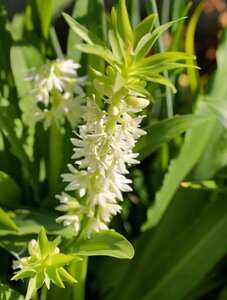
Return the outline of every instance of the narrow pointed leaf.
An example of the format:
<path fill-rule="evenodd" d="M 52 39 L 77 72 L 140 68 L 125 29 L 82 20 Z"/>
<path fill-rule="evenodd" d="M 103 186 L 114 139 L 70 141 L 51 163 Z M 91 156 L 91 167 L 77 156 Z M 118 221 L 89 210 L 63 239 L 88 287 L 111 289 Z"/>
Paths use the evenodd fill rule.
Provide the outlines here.
<path fill-rule="evenodd" d="M 175 23 L 180 21 L 182 19 L 177 19 L 179 20 L 169 22 L 156 28 L 152 33 L 148 33 L 144 36 L 141 39 L 138 43 L 138 44 L 135 50 L 135 61 L 137 61 L 139 60 L 146 55 L 153 46 L 161 34 L 164 32 Z"/>
<path fill-rule="evenodd" d="M 116 59 L 113 55 L 109 50 L 110 49 L 105 48 L 100 45 L 95 45 L 95 46 L 87 44 L 79 44 L 75 47 L 83 52 L 88 54 L 92 54 L 100 57 L 107 61 L 110 65 L 114 65 L 116 60 Z"/>
<path fill-rule="evenodd" d="M 100 46 L 105 47 L 105 46 L 104 42 L 100 39 L 93 33 L 91 32 L 71 17 L 65 13 L 63 13 L 63 15 L 68 24 L 75 33 L 79 36 L 86 42 L 91 45 L 96 45 L 96 44 Z"/>
<path fill-rule="evenodd" d="M 153 28 L 156 20 L 157 16 L 156 14 L 150 14 L 139 23 L 133 31 L 133 48 L 135 49 L 139 41 L 143 36 L 152 31 Z"/>
<path fill-rule="evenodd" d="M 158 83 L 169 87 L 174 92 L 172 93 L 176 93 L 176 89 L 174 85 L 167 79 L 163 76 L 159 74 L 154 72 L 149 72 L 143 71 L 138 74 L 138 76 L 143 80 Z"/>

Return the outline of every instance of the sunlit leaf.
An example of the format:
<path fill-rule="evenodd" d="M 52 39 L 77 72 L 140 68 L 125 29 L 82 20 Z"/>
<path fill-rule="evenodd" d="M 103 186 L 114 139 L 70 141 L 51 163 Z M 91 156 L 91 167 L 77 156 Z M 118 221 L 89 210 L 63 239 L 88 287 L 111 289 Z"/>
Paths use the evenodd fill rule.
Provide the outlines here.
<path fill-rule="evenodd" d="M 76 242 L 71 248 L 71 252 L 81 256 L 85 255 L 86 256 L 110 256 L 123 259 L 131 259 L 134 254 L 134 250 L 132 245 L 120 234 L 113 231 L 101 231 L 100 233 L 92 235 L 89 239 L 84 240 L 79 243 L 79 246 Z"/>

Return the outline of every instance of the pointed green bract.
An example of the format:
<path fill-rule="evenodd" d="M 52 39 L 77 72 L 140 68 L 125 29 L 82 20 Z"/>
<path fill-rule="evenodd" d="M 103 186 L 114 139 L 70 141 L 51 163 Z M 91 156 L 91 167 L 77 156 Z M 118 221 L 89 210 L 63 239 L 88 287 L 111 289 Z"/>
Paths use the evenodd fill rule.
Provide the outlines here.
<path fill-rule="evenodd" d="M 132 43 L 133 37 L 133 33 L 129 19 L 129 18 L 126 6 L 125 0 L 119 0 L 118 6 L 117 9 L 117 21 L 118 29 L 124 41 L 127 41 L 128 43 Z"/>
<path fill-rule="evenodd" d="M 45 259 L 47 255 L 48 255 L 50 251 L 50 247 L 49 242 L 47 238 L 46 233 L 44 227 L 41 227 L 41 228 L 38 238 L 38 243 L 42 259 Z"/>
<path fill-rule="evenodd" d="M 133 31 L 133 46 L 135 49 L 138 43 L 141 39 L 143 36 L 152 31 L 153 28 L 156 20 L 157 16 L 156 14 L 150 14 L 145 18 L 137 25 Z"/>
<path fill-rule="evenodd" d="M 153 46 L 161 34 L 164 32 L 174 24 L 185 18 L 182 18 L 175 21 L 172 21 L 158 27 L 151 33 L 148 33 L 144 36 L 141 39 L 138 43 L 138 44 L 135 50 L 135 59 L 136 61 L 145 56 Z M 168 53 L 167 51 L 166 54 Z"/>
<path fill-rule="evenodd" d="M 63 13 L 63 15 L 68 24 L 74 32 L 78 35 L 85 41 L 89 44 L 92 45 L 99 45 L 104 47 L 105 46 L 104 42 L 100 39 L 93 33 L 91 32 L 83 26 L 81 25 L 75 20 L 71 17 L 65 13 Z"/>

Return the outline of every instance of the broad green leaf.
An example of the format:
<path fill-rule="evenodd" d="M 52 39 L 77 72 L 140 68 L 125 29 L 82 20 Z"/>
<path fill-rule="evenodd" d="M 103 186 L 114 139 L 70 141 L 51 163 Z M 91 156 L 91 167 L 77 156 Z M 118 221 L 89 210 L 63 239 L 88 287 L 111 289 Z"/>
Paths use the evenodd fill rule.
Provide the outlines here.
<path fill-rule="evenodd" d="M 20 98 L 27 96 L 28 97 L 32 87 L 30 81 L 26 80 L 28 69 L 32 67 L 37 67 L 41 65 L 43 61 L 41 55 L 35 47 L 26 43 L 16 42 L 12 45 L 10 52 L 10 56 L 11 66 L 16 86 L 18 94 Z M 28 101 L 32 103 L 32 99 L 30 96 Z"/>
<path fill-rule="evenodd" d="M 225 100 L 209 98 L 208 97 L 206 103 L 209 111 L 215 115 L 225 128 L 227 128 L 227 101 Z"/>
<path fill-rule="evenodd" d="M 126 0 L 120 0 L 118 1 L 117 12 L 117 20 L 118 30 L 120 33 L 120 34 L 127 45 L 128 43 L 132 44 L 133 40 L 133 34 L 129 18 L 126 6 Z"/>
<path fill-rule="evenodd" d="M 16 291 L 9 287 L 8 285 L 0 283 L 0 299 L 5 300 L 24 300 L 24 297 L 21 295 Z"/>
<path fill-rule="evenodd" d="M 69 30 L 67 42 L 67 56 L 71 57 L 76 62 L 80 62 L 82 54 L 79 50 L 75 48 L 76 45 L 82 42 L 82 38 L 73 31 L 71 27 L 70 26 Z M 75 3 L 74 8 L 72 13 L 72 17 L 80 22 L 83 20 L 87 20 L 89 1 L 90 0 L 77 0 Z"/>
<path fill-rule="evenodd" d="M 175 137 L 187 130 L 195 126 L 197 126 L 204 122 L 207 122 L 207 119 L 202 117 L 191 115 L 184 115 L 180 116 L 176 116 L 171 119 L 166 119 L 150 125 L 150 126 L 144 129 L 148 133 L 141 137 L 135 147 L 134 151 L 140 153 L 140 159 L 143 159 L 148 156 L 159 148 L 163 144 L 168 142 Z"/>
<path fill-rule="evenodd" d="M 185 231 L 177 239 L 173 239 L 171 246 L 160 255 L 155 257 L 150 255 L 152 252 L 151 244 L 144 241 L 137 250 L 138 259 L 141 255 L 141 260 L 137 259 L 137 265 L 132 263 L 127 272 L 120 285 L 116 287 L 107 299 L 108 300 L 117 299 L 121 300 L 128 299 L 132 300 L 136 299 L 147 300 L 153 299 L 166 300 L 172 299 L 177 300 L 184 299 L 188 293 L 192 290 L 217 263 L 221 258 L 225 256 L 227 249 L 227 241 L 225 237 L 227 233 L 227 203 L 224 197 L 213 202 L 206 208 L 191 226 Z M 138 280 L 138 272 L 140 272 L 140 280 Z M 141 261 L 142 264 L 138 265 Z"/>
<path fill-rule="evenodd" d="M 17 226 L 16 225 L 5 211 L 1 208 L 0 209 L 0 228 L 6 230 L 12 231 L 14 232 L 18 230 Z"/>
<path fill-rule="evenodd" d="M 156 14 L 150 14 L 145 18 L 137 25 L 133 31 L 133 49 L 135 49 L 139 41 L 143 36 L 152 31 L 153 28 L 156 20 L 157 16 Z"/>
<path fill-rule="evenodd" d="M 22 196 L 21 190 L 17 183 L 7 174 L 1 171 L 0 172 L 0 204 L 9 208 L 13 208 L 21 204 Z"/>
<path fill-rule="evenodd" d="M 110 230 L 108 231 L 102 231 L 99 233 L 93 235 L 88 239 L 80 241 L 79 246 L 76 242 L 74 246 L 72 244 L 71 252 L 77 255 L 94 256 L 110 256 L 123 259 L 131 259 L 134 255 L 134 250 L 132 246 L 123 236 L 116 232 Z"/>
<path fill-rule="evenodd" d="M 30 178 L 31 183 L 33 178 L 31 174 L 31 168 L 29 159 L 25 151 L 21 142 L 17 136 L 13 125 L 14 121 L 12 117 L 10 107 L 0 107 L 0 128 L 11 146 L 13 154 L 20 160 L 24 174 L 25 178 Z"/>
<path fill-rule="evenodd" d="M 49 211 L 32 209 L 33 210 L 15 210 L 15 214 L 14 221 L 18 228 L 18 232 L 13 232 L 9 230 L 5 229 L 0 229 L 0 236 L 15 235 L 20 236 L 24 236 L 32 234 L 39 234 L 41 226 L 44 226 L 47 232 L 54 235 L 59 235 L 63 236 L 67 238 L 74 236 L 74 232 L 73 228 L 64 227 L 60 224 L 56 222 L 56 218 L 60 215 Z"/>

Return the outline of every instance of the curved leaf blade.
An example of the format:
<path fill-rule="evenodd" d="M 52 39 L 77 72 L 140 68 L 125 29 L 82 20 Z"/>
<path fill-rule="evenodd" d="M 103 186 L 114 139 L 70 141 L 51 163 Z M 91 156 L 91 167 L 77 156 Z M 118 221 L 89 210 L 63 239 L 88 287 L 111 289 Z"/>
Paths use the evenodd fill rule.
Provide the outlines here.
<path fill-rule="evenodd" d="M 101 231 L 100 233 L 92 235 L 91 238 L 81 241 L 79 245 L 75 244 L 73 249 L 70 250 L 74 253 L 73 254 L 85 256 L 109 256 L 122 259 L 131 259 L 134 255 L 134 251 L 133 247 L 123 236 L 116 232 L 110 230 L 108 231 Z"/>

